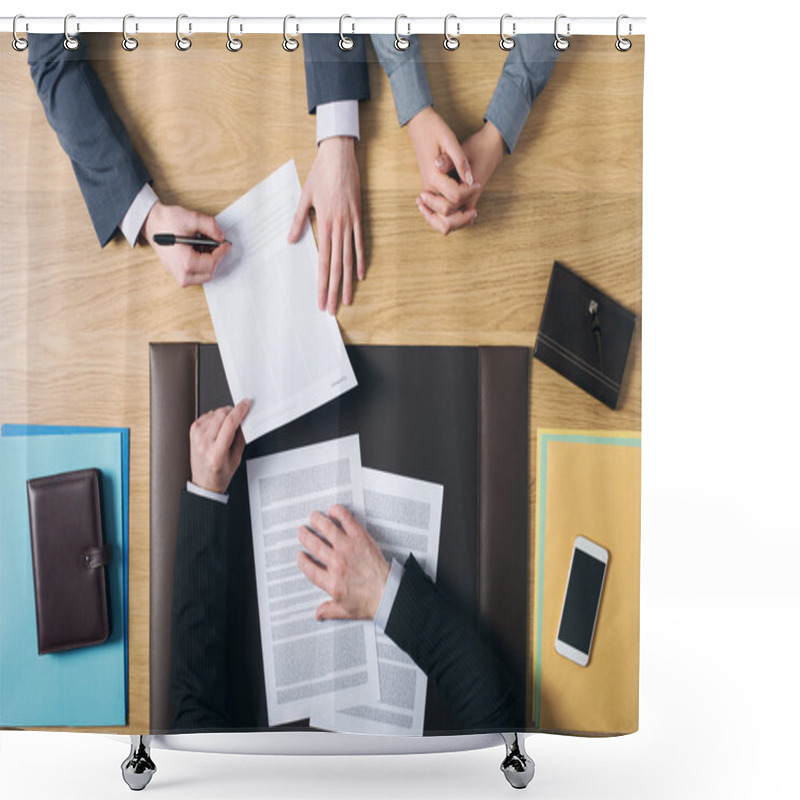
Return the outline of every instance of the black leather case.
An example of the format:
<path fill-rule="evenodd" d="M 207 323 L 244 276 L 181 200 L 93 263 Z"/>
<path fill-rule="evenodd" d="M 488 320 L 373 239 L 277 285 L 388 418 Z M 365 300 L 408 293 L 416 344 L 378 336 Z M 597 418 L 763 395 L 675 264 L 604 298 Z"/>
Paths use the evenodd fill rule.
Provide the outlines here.
<path fill-rule="evenodd" d="M 553 266 L 534 352 L 536 357 L 612 409 L 617 406 L 626 362 L 636 319 L 635 315 L 594 286 L 557 261 Z"/>

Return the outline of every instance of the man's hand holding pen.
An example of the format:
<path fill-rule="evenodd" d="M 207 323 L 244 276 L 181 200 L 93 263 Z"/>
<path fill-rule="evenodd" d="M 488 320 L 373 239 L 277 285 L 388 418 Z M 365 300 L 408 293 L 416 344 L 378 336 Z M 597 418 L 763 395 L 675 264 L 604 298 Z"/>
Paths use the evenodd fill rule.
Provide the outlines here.
<path fill-rule="evenodd" d="M 156 252 L 163 266 L 174 277 L 181 287 L 200 284 L 211 280 L 218 265 L 231 248 L 230 244 L 214 218 L 176 206 L 167 206 L 158 201 L 152 206 L 141 231 Z M 171 246 L 159 244 L 156 234 L 162 242 L 165 231 L 174 234 L 176 244 L 186 239 L 191 240 L 192 246 Z M 198 240 L 198 234 L 204 238 Z"/>

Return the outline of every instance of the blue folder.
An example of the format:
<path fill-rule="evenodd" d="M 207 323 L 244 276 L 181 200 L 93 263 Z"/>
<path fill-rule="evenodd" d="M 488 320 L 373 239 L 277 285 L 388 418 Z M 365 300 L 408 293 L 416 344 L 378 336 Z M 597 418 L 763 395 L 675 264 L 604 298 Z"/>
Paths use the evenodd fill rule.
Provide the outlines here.
<path fill-rule="evenodd" d="M 125 552 L 127 548 L 124 506 L 127 492 L 127 432 L 73 432 L 63 429 L 30 429 L 4 425 L 0 439 L 0 724 L 7 726 L 120 726 L 126 723 L 127 693 Z M 105 540 L 113 551 L 108 573 L 112 631 L 108 640 L 100 645 L 39 656 L 38 650 L 26 483 L 27 479 L 90 467 L 101 470 Z M 52 436 L 51 430 L 63 431 Z"/>
<path fill-rule="evenodd" d="M 123 544 L 122 561 L 124 616 L 126 708 L 127 711 L 128 642 L 128 543 L 129 521 L 129 436 L 129 428 L 81 426 L 44 425 L 4 424 L 0 429 L 0 436 L 68 435 L 73 434 L 119 434 L 122 460 L 122 484 Z"/>

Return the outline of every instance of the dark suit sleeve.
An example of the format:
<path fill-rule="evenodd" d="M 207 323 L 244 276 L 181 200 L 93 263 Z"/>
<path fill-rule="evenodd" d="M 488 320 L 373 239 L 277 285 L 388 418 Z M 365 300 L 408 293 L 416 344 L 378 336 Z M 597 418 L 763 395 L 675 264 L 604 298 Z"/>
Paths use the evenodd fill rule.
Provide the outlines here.
<path fill-rule="evenodd" d="M 478 732 L 493 730 L 511 732 L 523 729 L 524 710 L 517 697 L 513 681 L 505 667 L 472 627 L 460 617 L 450 603 L 425 574 L 413 556 L 409 555 L 404 567 L 404 573 L 385 630 L 386 634 L 405 651 L 436 685 L 466 730 Z"/>
<path fill-rule="evenodd" d="M 335 34 L 304 34 L 303 39 L 307 93 L 309 113 L 315 113 L 317 106 L 326 103 L 347 100 L 368 100 L 370 95 L 364 36 L 353 36 L 355 44 L 351 50 L 343 52 L 338 45 L 339 36 Z"/>
<path fill-rule="evenodd" d="M 171 637 L 170 698 L 173 711 L 172 731 L 217 730 L 230 727 L 227 698 L 226 647 L 228 581 L 229 509 L 225 504 L 184 491 L 182 495 L 175 558 Z"/>
<path fill-rule="evenodd" d="M 86 59 L 85 42 L 75 51 L 68 51 L 63 46 L 64 37 L 59 34 L 29 35 L 29 65 L 31 74 L 49 123 L 56 133 L 62 147 L 70 159 L 101 246 L 109 241 L 138 193 L 150 177 L 135 149 L 122 122 L 113 109 L 107 95 L 94 70 Z"/>

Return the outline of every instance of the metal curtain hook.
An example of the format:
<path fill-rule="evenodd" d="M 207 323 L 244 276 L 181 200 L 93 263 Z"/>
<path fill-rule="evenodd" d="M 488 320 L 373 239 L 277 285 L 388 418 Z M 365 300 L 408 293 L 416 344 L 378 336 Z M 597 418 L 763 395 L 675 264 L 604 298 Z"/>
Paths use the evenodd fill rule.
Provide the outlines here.
<path fill-rule="evenodd" d="M 570 46 L 568 39 L 560 35 L 558 30 L 559 24 L 559 20 L 568 18 L 564 14 L 560 14 L 555 17 L 554 28 L 554 48 L 559 51 L 564 51 Z M 571 27 L 570 22 L 567 22 L 567 37 L 570 35 L 570 29 Z"/>
<path fill-rule="evenodd" d="M 407 20 L 407 15 L 398 15 L 395 19 L 395 39 L 394 46 L 399 51 L 404 51 L 408 49 L 410 45 L 410 40 L 404 37 L 401 37 L 399 33 L 399 22 L 402 18 Z M 410 35 L 410 24 L 407 22 L 407 34 Z"/>
<path fill-rule="evenodd" d="M 68 32 L 68 28 L 69 20 L 76 18 L 76 14 L 66 14 L 64 22 L 64 40 L 63 44 L 64 48 L 70 51 L 74 51 L 78 49 L 80 45 L 80 40 L 72 36 Z M 79 30 L 79 23 L 77 26 L 77 30 Z"/>
<path fill-rule="evenodd" d="M 515 22 L 512 22 L 512 32 L 511 36 L 504 33 L 504 23 L 506 19 L 512 18 L 512 14 L 503 14 L 500 19 L 500 36 L 499 47 L 505 51 L 509 51 L 514 48 L 515 44 L 514 36 L 516 32 L 516 26 Z"/>
<path fill-rule="evenodd" d="M 13 17 L 12 30 L 13 35 L 12 46 L 16 51 L 21 52 L 27 49 L 28 45 L 28 41 L 25 37 L 20 37 L 17 32 L 17 22 L 21 19 L 25 19 L 25 15 L 19 14 Z M 26 31 L 27 29 L 27 23 L 26 25 Z"/>
<path fill-rule="evenodd" d="M 287 15 L 284 19 L 283 30 L 284 40 L 282 44 L 285 51 L 292 52 L 298 49 L 299 45 L 299 41 L 295 38 L 288 35 L 288 21 L 297 19 L 291 15 Z M 296 32 L 300 31 L 299 28 L 296 24 Z"/>
<path fill-rule="evenodd" d="M 122 26 L 122 32 L 123 38 L 121 44 L 122 48 L 128 51 L 134 51 L 138 46 L 138 41 L 136 38 L 128 36 L 127 31 L 127 20 L 136 18 L 131 14 L 127 14 L 123 17 Z"/>
<path fill-rule="evenodd" d="M 181 51 L 187 51 L 192 45 L 191 40 L 181 34 L 180 27 L 181 20 L 188 18 L 188 14 L 179 14 L 176 20 L 176 37 L 175 47 Z M 189 30 L 191 33 L 191 23 L 189 26 Z"/>
<path fill-rule="evenodd" d="M 627 15 L 621 15 L 617 18 L 616 25 L 616 34 L 617 40 L 614 46 L 621 52 L 625 52 L 631 49 L 633 43 L 628 39 L 622 38 L 620 32 L 620 24 L 623 19 L 629 19 Z M 630 35 L 632 31 L 632 27 L 630 23 L 628 25 L 628 34 Z"/>
<path fill-rule="evenodd" d="M 353 39 L 344 35 L 343 30 L 343 24 L 345 19 L 353 19 L 349 14 L 345 14 L 340 17 L 339 24 L 339 31 L 340 39 L 338 44 L 341 50 L 346 51 L 353 49 L 355 43 Z M 352 31 L 354 31 L 354 25 L 352 25 Z"/>
<path fill-rule="evenodd" d="M 457 19 L 456 14 L 449 14 L 445 17 L 444 24 L 444 35 L 445 37 L 443 43 L 444 48 L 450 51 L 454 51 L 459 47 L 460 43 L 459 39 L 457 38 L 460 33 L 460 22 L 456 21 L 456 36 L 454 37 L 449 35 L 448 28 L 449 19 Z"/>
<path fill-rule="evenodd" d="M 228 17 L 227 26 L 227 38 L 226 47 L 231 52 L 237 52 L 242 49 L 243 43 L 240 39 L 233 37 L 231 33 L 231 21 L 240 18 L 236 15 L 232 15 Z M 240 30 L 241 32 L 241 25 Z"/>

